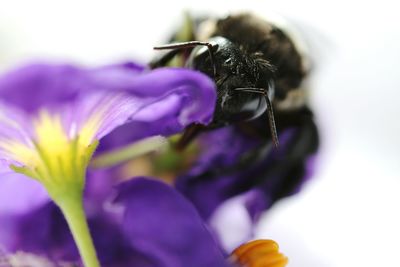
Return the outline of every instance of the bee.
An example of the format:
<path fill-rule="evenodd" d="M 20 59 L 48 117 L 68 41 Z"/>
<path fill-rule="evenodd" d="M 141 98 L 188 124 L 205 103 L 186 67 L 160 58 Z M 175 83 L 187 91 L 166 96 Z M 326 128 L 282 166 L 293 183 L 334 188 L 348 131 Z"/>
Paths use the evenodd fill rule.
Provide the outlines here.
<path fill-rule="evenodd" d="M 269 133 L 263 133 L 263 139 L 272 141 L 276 148 L 279 144 L 277 128 L 287 127 L 286 117 L 292 117 L 291 113 L 310 113 L 305 105 L 306 95 L 302 87 L 303 82 L 309 71 L 308 62 L 303 52 L 302 46 L 295 42 L 290 34 L 276 25 L 250 13 L 242 13 L 219 19 L 201 19 L 194 23 L 192 27 L 191 40 L 176 42 L 177 37 L 172 39 L 173 43 L 154 47 L 157 50 L 170 50 L 150 63 L 151 68 L 166 66 L 174 57 L 179 56 L 183 57 L 184 66 L 204 73 L 214 80 L 217 88 L 217 100 L 215 104 L 215 110 L 212 122 L 206 126 L 193 124 L 187 128 L 178 143 L 177 148 L 183 148 L 201 132 L 229 125 L 236 125 L 248 132 L 254 131 L 247 122 L 257 120 L 269 121 Z M 283 117 L 283 121 L 276 123 L 274 111 L 278 113 L 278 117 Z"/>
<path fill-rule="evenodd" d="M 204 218 L 210 218 L 216 208 L 214 201 L 223 201 L 248 192 L 259 192 L 265 200 L 263 210 L 267 209 L 277 201 L 298 191 L 303 182 L 313 173 L 313 158 L 319 146 L 319 136 L 313 113 L 307 104 L 307 78 L 310 72 L 310 61 L 306 55 L 304 45 L 294 32 L 278 23 L 268 21 L 249 13 L 240 13 L 222 18 L 186 19 L 192 30 L 183 35 L 179 31 L 172 37 L 170 44 L 154 47 L 158 50 L 167 50 L 164 54 L 152 61 L 150 65 L 153 68 L 169 65 L 171 61 L 178 62 L 178 66 L 183 66 L 203 72 L 215 81 L 217 93 L 215 108 L 212 122 L 206 126 L 195 124 L 188 126 L 172 150 L 183 154 L 183 158 L 190 158 L 189 149 L 183 150 L 200 134 L 204 134 L 197 140 L 200 145 L 215 145 L 219 150 L 209 159 L 193 163 L 200 168 L 194 173 L 184 171 L 175 182 L 177 189 L 192 201 Z M 205 201 L 201 194 L 204 188 L 210 188 L 207 196 L 213 201 Z M 221 160 L 231 153 L 230 146 L 235 159 Z M 226 141 L 212 138 L 222 133 Z M 256 209 L 252 219 L 257 220 L 260 215 Z M 244 145 L 237 155 L 238 143 Z M 280 144 L 278 149 L 278 135 Z"/>

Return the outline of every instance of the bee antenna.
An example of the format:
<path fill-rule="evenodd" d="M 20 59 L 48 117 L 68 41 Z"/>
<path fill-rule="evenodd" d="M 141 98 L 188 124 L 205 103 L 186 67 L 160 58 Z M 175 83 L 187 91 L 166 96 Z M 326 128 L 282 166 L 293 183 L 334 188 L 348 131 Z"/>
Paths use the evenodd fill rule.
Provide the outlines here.
<path fill-rule="evenodd" d="M 279 146 L 278 134 L 277 133 L 275 121 L 272 104 L 268 96 L 267 91 L 266 89 L 262 88 L 236 88 L 233 90 L 237 91 L 244 92 L 256 93 L 264 95 L 267 105 L 267 109 L 269 124 L 270 132 L 271 130 L 272 142 L 273 142 L 275 147 L 278 148 Z"/>
<path fill-rule="evenodd" d="M 153 49 L 157 50 L 174 49 L 182 49 L 194 47 L 199 46 L 206 46 L 208 50 L 210 57 L 211 63 L 213 66 L 213 72 L 214 78 L 216 78 L 217 72 L 216 67 L 214 54 L 212 50 L 213 46 L 210 42 L 192 41 L 187 41 L 189 42 L 184 42 L 168 44 L 160 46 L 153 47 Z"/>

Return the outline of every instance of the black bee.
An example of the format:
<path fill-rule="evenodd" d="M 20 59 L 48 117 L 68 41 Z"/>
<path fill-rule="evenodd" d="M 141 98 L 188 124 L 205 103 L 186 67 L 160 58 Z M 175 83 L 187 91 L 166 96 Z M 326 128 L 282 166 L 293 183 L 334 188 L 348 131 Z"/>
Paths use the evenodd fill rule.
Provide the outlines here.
<path fill-rule="evenodd" d="M 209 144 L 207 137 L 213 134 L 212 130 L 225 126 L 230 127 L 226 142 L 216 144 L 220 151 L 208 161 L 201 161 L 193 163 L 202 171 L 195 173 L 185 172 L 174 181 L 177 189 L 192 201 L 204 218 L 208 219 L 214 211 L 215 206 L 209 205 L 214 200 L 223 201 L 256 189 L 265 198 L 264 209 L 268 208 L 278 200 L 296 192 L 313 170 L 312 161 L 319 145 L 319 137 L 313 114 L 306 102 L 305 79 L 309 71 L 308 60 L 305 56 L 303 47 L 289 31 L 282 27 L 264 20 L 251 14 L 244 13 L 223 18 L 199 20 L 194 23 L 192 34 L 182 39 L 181 34 L 175 34 L 171 44 L 157 47 L 155 49 L 172 49 L 150 64 L 153 68 L 167 65 L 170 60 L 183 61 L 181 65 L 195 69 L 205 73 L 215 81 L 217 88 L 217 101 L 213 120 L 208 126 L 192 125 L 187 128 L 176 146 L 177 150 L 182 150 L 199 132 L 205 134 L 199 142 Z M 234 151 L 239 139 L 241 144 L 248 142 L 258 145 L 246 147 L 232 162 L 223 160 L 230 153 L 231 145 Z M 210 188 L 207 195 L 212 201 L 204 201 L 204 188 Z M 280 140 L 279 149 L 274 149 L 272 145 L 278 146 L 278 132 Z"/>
<path fill-rule="evenodd" d="M 190 41 L 178 42 L 155 47 L 156 50 L 167 49 L 171 50 L 159 58 L 151 62 L 150 66 L 154 68 L 164 66 L 176 55 L 184 56 L 184 66 L 203 72 L 215 80 L 217 88 L 217 99 L 213 121 L 207 126 L 196 125 L 188 126 L 177 147 L 185 147 L 199 132 L 233 124 L 241 126 L 245 122 L 261 118 L 269 121 L 269 133 L 264 133 L 264 139 L 272 140 L 275 146 L 278 147 L 278 136 L 273 109 L 278 112 L 298 110 L 304 105 L 304 95 L 301 85 L 307 73 L 306 62 L 299 47 L 294 42 L 289 35 L 277 26 L 251 14 L 243 13 L 216 20 L 210 19 L 197 21 Z M 244 131 L 253 131 L 247 124 Z M 265 119 L 263 113 L 268 115 Z M 280 124 L 278 120 L 278 129 Z"/>

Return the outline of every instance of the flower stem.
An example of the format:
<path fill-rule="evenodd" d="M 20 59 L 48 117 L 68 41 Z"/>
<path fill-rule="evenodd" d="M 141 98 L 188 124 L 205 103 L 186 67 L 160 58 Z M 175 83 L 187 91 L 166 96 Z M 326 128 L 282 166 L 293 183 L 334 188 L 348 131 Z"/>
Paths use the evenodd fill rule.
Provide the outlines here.
<path fill-rule="evenodd" d="M 63 194 L 64 196 L 57 198 L 56 202 L 61 209 L 66 219 L 74 239 L 77 246 L 85 267 L 100 267 L 100 264 L 98 260 L 89 229 L 86 219 L 86 216 L 83 208 L 82 193 L 77 191 L 77 194 Z"/>
<path fill-rule="evenodd" d="M 153 136 L 133 143 L 124 147 L 110 152 L 106 152 L 99 155 L 92 159 L 91 164 L 91 168 L 100 168 L 109 167 L 117 165 L 134 158 L 156 151 L 167 148 L 168 142 L 165 137 L 157 136 Z"/>

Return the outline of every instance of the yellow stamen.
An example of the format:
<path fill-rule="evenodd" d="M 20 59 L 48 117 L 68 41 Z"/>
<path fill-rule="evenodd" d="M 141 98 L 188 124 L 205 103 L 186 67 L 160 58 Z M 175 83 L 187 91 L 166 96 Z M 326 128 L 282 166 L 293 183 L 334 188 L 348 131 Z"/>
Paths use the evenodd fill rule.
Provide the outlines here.
<path fill-rule="evenodd" d="M 254 267 L 282 267 L 286 266 L 288 262 L 288 258 L 279 252 L 279 247 L 277 243 L 272 240 L 256 240 L 242 245 L 234 250 L 231 255 L 231 259 L 239 266 Z"/>
<path fill-rule="evenodd" d="M 25 144 L 15 140 L 1 140 L 0 146 L 12 159 L 20 163 L 23 166 L 11 166 L 12 169 L 40 181 L 46 188 L 55 184 L 64 184 L 70 182 L 83 186 L 85 172 L 89 161 L 97 145 L 97 141 L 94 140 L 95 134 L 98 130 L 100 125 L 100 116 L 93 116 L 88 119 L 75 136 L 69 136 L 59 115 L 52 115 L 46 111 L 40 111 L 38 117 L 33 121 L 34 137 Z"/>

